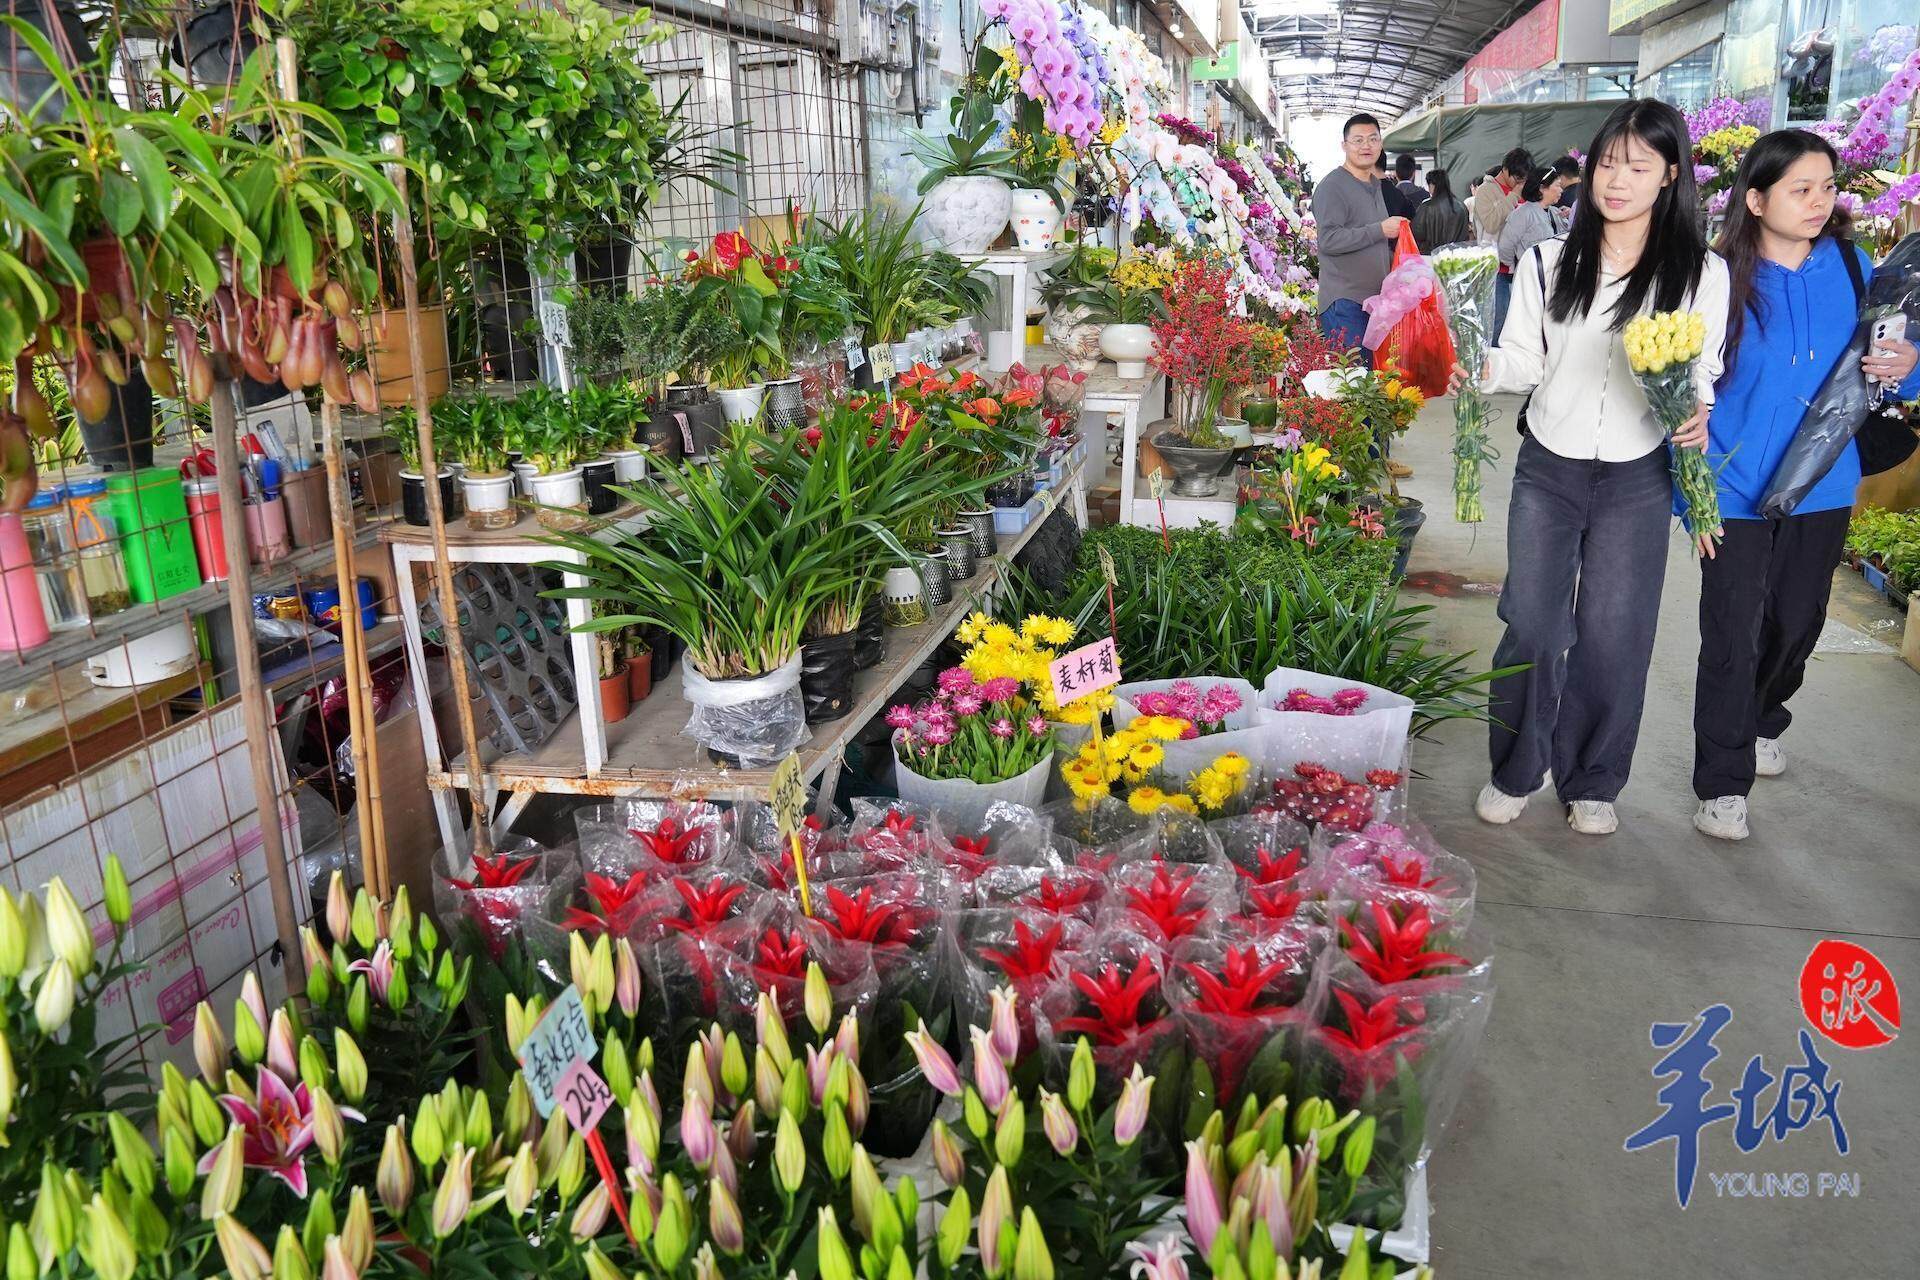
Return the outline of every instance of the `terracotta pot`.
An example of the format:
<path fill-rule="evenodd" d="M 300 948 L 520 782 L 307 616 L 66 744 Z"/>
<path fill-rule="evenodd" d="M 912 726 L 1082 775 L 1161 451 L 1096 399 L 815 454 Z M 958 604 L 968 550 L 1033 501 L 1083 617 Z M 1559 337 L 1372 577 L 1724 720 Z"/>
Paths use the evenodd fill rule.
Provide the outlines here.
<path fill-rule="evenodd" d="M 630 704 L 636 704 L 645 700 L 650 694 L 653 681 L 653 664 L 651 652 L 629 658 L 627 667 Z"/>
<path fill-rule="evenodd" d="M 629 713 L 631 702 L 629 667 L 624 661 L 611 676 L 602 677 L 599 682 L 601 715 L 604 723 L 611 724 L 619 722 Z"/>
<path fill-rule="evenodd" d="M 369 363 L 379 388 L 380 401 L 384 405 L 411 404 L 414 398 L 411 347 L 404 309 L 390 309 L 371 313 L 368 321 L 372 339 L 368 348 Z M 420 308 L 421 354 L 428 398 L 433 400 L 446 393 L 449 385 L 449 363 L 444 306 L 435 305 Z"/>

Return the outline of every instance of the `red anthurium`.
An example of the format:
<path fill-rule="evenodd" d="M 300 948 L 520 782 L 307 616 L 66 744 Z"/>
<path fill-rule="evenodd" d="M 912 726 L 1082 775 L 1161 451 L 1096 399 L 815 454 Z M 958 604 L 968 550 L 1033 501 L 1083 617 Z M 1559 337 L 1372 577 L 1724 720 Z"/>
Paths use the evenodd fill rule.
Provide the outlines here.
<path fill-rule="evenodd" d="M 589 896 L 599 909 L 598 913 L 571 906 L 561 924 L 562 929 L 567 931 L 582 930 L 592 934 L 602 932 L 611 927 L 610 922 L 638 900 L 646 887 L 645 872 L 635 872 L 625 883 L 588 871 L 585 876 Z"/>
<path fill-rule="evenodd" d="M 664 818 L 652 832 L 630 827 L 628 833 L 655 857 L 668 864 L 680 864 L 689 860 L 687 856 L 699 834 L 699 828 L 689 824 L 683 824 L 672 818 Z"/>
<path fill-rule="evenodd" d="M 1145 890 L 1128 887 L 1124 890 L 1135 913 L 1152 922 L 1169 939 L 1176 939 L 1195 931 L 1207 912 L 1204 907 L 1189 908 L 1188 897 L 1197 876 L 1172 877 L 1164 862 L 1156 867 L 1152 881 Z"/>
<path fill-rule="evenodd" d="M 1012 948 L 1007 951 L 983 948 L 981 953 L 984 958 L 1000 966 L 1009 978 L 1018 980 L 1042 977 L 1052 972 L 1055 953 L 1063 938 L 1062 925 L 1056 924 L 1036 936 L 1024 921 L 1015 921 Z"/>
<path fill-rule="evenodd" d="M 1299 871 L 1303 863 L 1305 849 L 1296 846 L 1282 855 L 1276 856 L 1264 845 L 1255 850 L 1257 869 L 1250 871 L 1236 864 L 1235 869 L 1242 876 L 1261 886 L 1271 885 L 1289 878 Z"/>
<path fill-rule="evenodd" d="M 702 932 L 729 918 L 734 902 L 746 892 L 744 886 L 730 884 L 722 877 L 715 876 L 702 888 L 676 876 L 672 883 L 687 907 L 687 918 L 665 920 L 666 927 L 684 933 Z"/>
<path fill-rule="evenodd" d="M 1247 897 L 1253 911 L 1263 919 L 1281 921 L 1292 920 L 1305 898 L 1305 891 L 1288 889 L 1284 884 L 1248 886 Z"/>
<path fill-rule="evenodd" d="M 1227 949 L 1222 970 L 1216 975 L 1200 965 L 1188 963 L 1184 967 L 1199 991 L 1198 1008 L 1204 1012 L 1221 1016 L 1258 1017 L 1284 1012 L 1288 1005 L 1260 1003 L 1267 984 L 1287 967 L 1281 962 L 1262 964 L 1255 947 Z"/>
<path fill-rule="evenodd" d="M 476 853 L 473 857 L 474 878 L 470 880 L 449 878 L 449 883 L 464 891 L 505 888 L 517 885 L 534 867 L 536 861 L 531 858 L 512 859 L 506 853 L 488 859 Z"/>
<path fill-rule="evenodd" d="M 804 941 L 798 932 L 783 936 L 778 929 L 768 928 L 758 942 L 756 950 L 756 964 L 763 971 L 786 978 L 801 979 L 805 977 L 807 956 Z"/>
<path fill-rule="evenodd" d="M 1368 1006 L 1348 992 L 1336 988 L 1333 993 L 1342 1009 L 1349 1029 L 1344 1032 L 1328 1025 L 1322 1032 L 1329 1041 L 1357 1053 L 1365 1053 L 1395 1041 L 1417 1029 L 1417 1021 L 1401 1022 L 1403 1001 L 1397 997 L 1386 997 Z"/>
<path fill-rule="evenodd" d="M 873 904 L 874 889 L 870 886 L 862 889 L 856 897 L 835 887 L 827 886 L 826 893 L 828 912 L 816 917 L 822 925 L 842 940 L 863 942 L 873 945 L 900 945 L 911 941 L 914 922 L 906 909 L 896 903 Z"/>
<path fill-rule="evenodd" d="M 714 236 L 713 251 L 716 260 L 727 272 L 737 268 L 745 259 L 754 255 L 754 251 L 746 236 L 737 231 L 727 231 Z"/>
<path fill-rule="evenodd" d="M 1117 1046 L 1144 1029 L 1140 1020 L 1140 1004 L 1159 986 L 1159 975 L 1145 958 L 1137 962 L 1131 975 L 1123 976 L 1118 965 L 1104 964 L 1097 978 L 1075 972 L 1071 980 L 1096 1011 L 1094 1016 L 1077 1016 L 1060 1019 L 1057 1026 L 1063 1031 L 1088 1035 L 1099 1045 Z"/>
<path fill-rule="evenodd" d="M 1363 971 L 1378 982 L 1391 983 L 1418 978 L 1435 969 L 1466 965 L 1465 958 L 1455 953 L 1425 950 L 1432 928 L 1426 907 L 1414 907 L 1404 922 L 1397 925 L 1385 904 L 1374 903 L 1370 905 L 1378 940 L 1377 946 L 1350 919 L 1342 918 L 1340 927 L 1343 945 Z"/>
<path fill-rule="evenodd" d="M 1096 896 L 1097 888 L 1095 881 L 1089 880 L 1076 885 L 1061 886 L 1055 883 L 1051 877 L 1043 877 L 1037 890 L 1029 894 L 1022 900 L 1022 904 L 1055 915 L 1068 914 L 1087 903 Z"/>

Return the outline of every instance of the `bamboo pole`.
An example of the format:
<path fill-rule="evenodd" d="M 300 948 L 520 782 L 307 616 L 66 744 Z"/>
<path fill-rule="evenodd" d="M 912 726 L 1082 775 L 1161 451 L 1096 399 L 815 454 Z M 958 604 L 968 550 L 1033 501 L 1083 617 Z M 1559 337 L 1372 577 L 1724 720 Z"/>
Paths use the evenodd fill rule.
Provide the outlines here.
<path fill-rule="evenodd" d="M 355 769 L 357 826 L 359 834 L 363 882 L 378 899 L 389 896 L 387 863 L 381 810 L 370 679 L 353 558 L 353 510 L 340 453 L 340 406 L 323 394 L 321 411 L 322 435 L 336 575 L 341 601 L 341 631 L 349 720 L 350 749 Z M 294 40 L 283 36 L 276 40 L 276 76 L 281 97 L 293 102 L 299 98 L 298 67 Z M 288 140 L 296 157 L 303 151 L 303 139 L 297 131 Z"/>
<path fill-rule="evenodd" d="M 473 819 L 472 852 L 475 857 L 490 855 L 489 811 L 466 667 L 466 658 L 450 562 L 424 359 L 413 233 L 409 207 L 404 140 L 395 133 L 381 138 L 381 148 L 391 159 L 384 167 L 399 196 L 393 223 L 395 257 L 399 265 L 407 330 L 419 451 L 431 538 L 435 553 L 434 572 L 447 654 L 466 762 Z M 431 708 L 421 708 L 421 715 L 431 714 Z"/>
<path fill-rule="evenodd" d="M 233 376 L 229 356 L 215 355 L 214 362 L 217 376 L 210 404 L 224 547 L 228 564 L 227 592 L 237 677 L 269 889 L 289 992 L 304 991 L 306 977 L 280 822 L 280 795 L 272 776 L 274 757 L 269 693 L 263 681 L 253 623 L 251 566 L 244 515 Z"/>

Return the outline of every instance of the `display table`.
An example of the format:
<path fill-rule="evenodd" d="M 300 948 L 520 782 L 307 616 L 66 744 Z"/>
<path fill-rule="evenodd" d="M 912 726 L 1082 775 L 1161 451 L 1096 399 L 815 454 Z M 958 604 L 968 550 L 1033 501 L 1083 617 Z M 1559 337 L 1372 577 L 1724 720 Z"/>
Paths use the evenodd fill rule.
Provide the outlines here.
<path fill-rule="evenodd" d="M 678 666 L 617 724 L 603 724 L 597 695 L 597 639 L 589 633 L 568 637 L 574 687 L 580 696 L 574 710 L 544 742 L 528 751 L 501 752 L 483 741 L 479 773 L 490 809 L 503 792 L 508 796 L 493 825 L 505 831 L 537 793 L 602 796 L 663 795 L 677 791 L 731 801 L 766 797 L 772 771 L 718 767 L 682 729 L 690 713 Z M 999 535 L 999 554 L 982 562 L 971 579 L 953 584 L 953 599 L 918 626 L 886 629 L 884 660 L 856 675 L 851 710 L 838 720 L 816 727 L 798 752 L 805 780 L 821 780 L 818 807 L 831 805 L 845 748 L 862 726 L 885 709 L 897 690 L 972 609 L 987 607 L 1008 565 L 1060 502 L 1066 501 L 1084 526 L 1083 461 L 1074 463 L 1043 496 L 1041 516 L 1017 533 Z M 580 563 L 576 554 L 542 540 L 546 532 L 529 515 L 512 530 L 479 533 L 458 525 L 447 528 L 448 555 L 455 563 L 538 564 Z M 429 529 L 395 524 L 382 534 L 393 550 L 406 641 L 418 705 L 432 705 L 412 566 L 433 560 Z M 464 846 L 455 792 L 470 787 L 469 763 L 463 754 L 449 758 L 430 715 L 421 716 L 421 734 L 441 837 L 450 849 Z M 628 507 L 610 514 L 597 536 L 609 537 L 644 530 L 644 516 Z M 569 627 L 591 618 L 588 601 L 565 601 Z M 565 585 L 584 585 L 575 575 L 562 573 Z"/>
<path fill-rule="evenodd" d="M 1011 363 L 1027 363 L 1029 350 L 1026 340 L 1028 310 L 1034 294 L 1038 273 L 1066 256 L 1066 250 L 1054 250 L 1032 253 L 1014 250 L 960 255 L 961 260 L 974 266 L 978 273 L 989 274 L 1006 282 L 1005 318 L 1012 335 Z"/>

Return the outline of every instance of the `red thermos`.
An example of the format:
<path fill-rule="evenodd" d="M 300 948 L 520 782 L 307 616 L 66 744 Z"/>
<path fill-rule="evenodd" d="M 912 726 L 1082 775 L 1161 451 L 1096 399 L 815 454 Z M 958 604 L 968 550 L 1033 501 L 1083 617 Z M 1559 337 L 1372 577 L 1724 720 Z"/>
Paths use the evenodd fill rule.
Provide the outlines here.
<path fill-rule="evenodd" d="M 230 575 L 225 550 L 222 515 L 217 481 L 214 477 L 190 478 L 183 479 L 183 487 L 193 541 L 202 579 L 208 582 L 223 581 Z"/>

